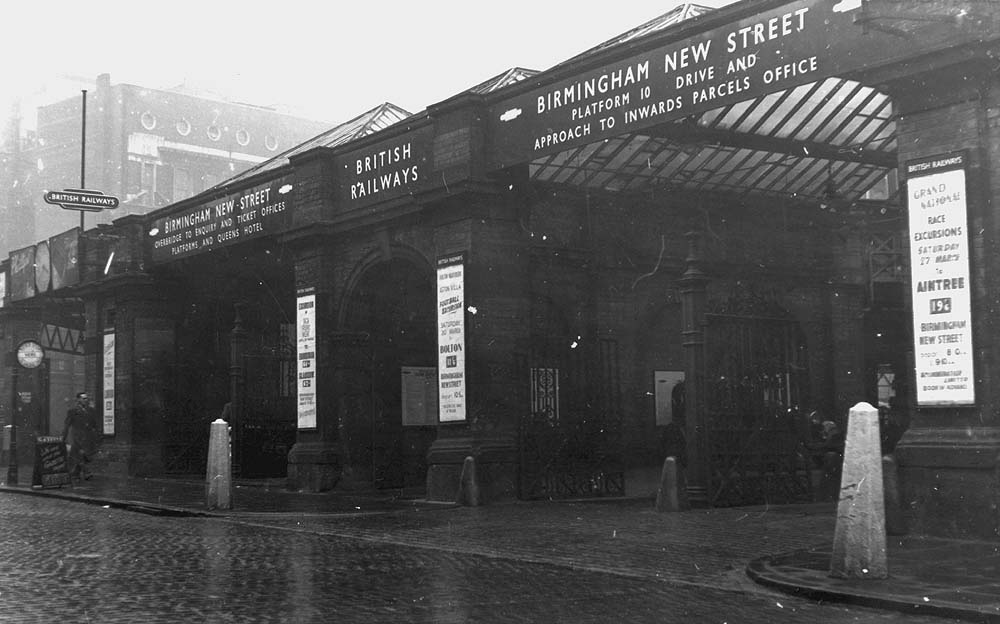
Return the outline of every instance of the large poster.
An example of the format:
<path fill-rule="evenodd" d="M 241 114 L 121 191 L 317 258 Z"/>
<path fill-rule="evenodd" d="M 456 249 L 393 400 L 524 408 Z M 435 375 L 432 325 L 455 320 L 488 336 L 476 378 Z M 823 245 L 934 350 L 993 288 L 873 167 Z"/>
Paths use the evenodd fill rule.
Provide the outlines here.
<path fill-rule="evenodd" d="M 78 284 L 80 280 L 80 274 L 78 260 L 79 228 L 74 228 L 49 239 L 49 244 L 51 259 L 51 290 L 56 290 Z"/>
<path fill-rule="evenodd" d="M 436 383 L 437 379 L 437 369 L 433 367 L 424 367 L 402 366 L 401 373 L 402 426 L 435 426 L 438 422 L 438 408 Z"/>
<path fill-rule="evenodd" d="M 958 152 L 906 163 L 909 224 L 916 399 L 919 406 L 971 405 L 975 403 L 970 292 L 970 280 L 966 190 L 966 153 Z"/>
<path fill-rule="evenodd" d="M 312 289 L 302 291 L 297 300 L 297 315 L 296 319 L 297 347 L 297 424 L 299 429 L 315 429 L 317 424 L 316 387 L 316 296 Z"/>
<path fill-rule="evenodd" d="M 10 252 L 10 276 L 9 293 L 10 301 L 16 301 L 30 298 L 35 296 L 35 246 Z"/>
<path fill-rule="evenodd" d="M 114 435 L 115 431 L 115 332 L 104 333 L 103 340 L 103 388 L 102 403 L 103 431 L 104 435 Z"/>
<path fill-rule="evenodd" d="M 464 266 L 464 254 L 457 254 L 439 259 L 437 265 L 438 372 L 438 392 L 439 418 L 440 422 L 460 422 L 466 420 L 465 337 Z"/>

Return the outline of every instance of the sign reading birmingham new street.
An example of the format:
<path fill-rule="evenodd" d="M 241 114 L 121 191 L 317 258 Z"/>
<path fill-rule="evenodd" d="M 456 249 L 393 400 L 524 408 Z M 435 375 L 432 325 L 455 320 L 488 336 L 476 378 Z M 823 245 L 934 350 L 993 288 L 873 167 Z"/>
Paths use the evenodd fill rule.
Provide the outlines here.
<path fill-rule="evenodd" d="M 186 206 L 155 218 L 151 228 L 152 258 L 154 262 L 166 262 L 203 253 L 249 240 L 286 231 L 291 225 L 292 196 L 293 186 L 288 177 L 282 177 L 270 182 L 234 192 L 213 200 L 192 206 Z"/>
<path fill-rule="evenodd" d="M 863 10 L 861 0 L 799 0 L 778 5 L 728 24 L 687 36 L 683 27 L 677 28 L 681 38 L 569 76 L 546 81 L 547 72 L 523 83 L 535 82 L 537 88 L 512 87 L 517 94 L 501 100 L 490 108 L 491 133 L 495 149 L 493 166 L 506 167 L 597 142 L 650 129 L 681 118 L 881 64 L 967 42 L 996 39 L 995 14 L 984 10 L 982 19 L 966 19 L 960 26 L 933 19 L 933 10 L 915 1 L 878 4 L 881 11 L 902 13 L 900 21 L 924 18 L 919 36 L 901 37 L 866 28 L 856 20 Z M 710 13 L 697 20 L 712 20 Z M 578 63 L 587 63 L 587 54 Z"/>
<path fill-rule="evenodd" d="M 906 185 L 910 240 L 911 285 L 916 395 L 918 406 L 972 405 L 975 401 L 970 288 L 969 247 L 966 190 L 966 152 L 957 152 L 906 163 Z"/>

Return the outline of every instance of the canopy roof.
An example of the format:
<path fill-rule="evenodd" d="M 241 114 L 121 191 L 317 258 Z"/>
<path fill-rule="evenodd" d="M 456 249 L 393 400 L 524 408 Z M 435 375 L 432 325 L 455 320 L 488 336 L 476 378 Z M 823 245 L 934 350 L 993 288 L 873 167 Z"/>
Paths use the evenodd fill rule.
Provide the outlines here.
<path fill-rule="evenodd" d="M 855 81 L 831 78 L 712 110 L 663 125 L 646 134 L 627 134 L 534 160 L 529 167 L 532 179 L 610 190 L 640 190 L 650 187 L 678 188 L 692 190 L 731 191 L 825 199 L 833 193 L 846 200 L 856 200 L 896 166 L 896 142 L 892 103 L 888 96 Z"/>

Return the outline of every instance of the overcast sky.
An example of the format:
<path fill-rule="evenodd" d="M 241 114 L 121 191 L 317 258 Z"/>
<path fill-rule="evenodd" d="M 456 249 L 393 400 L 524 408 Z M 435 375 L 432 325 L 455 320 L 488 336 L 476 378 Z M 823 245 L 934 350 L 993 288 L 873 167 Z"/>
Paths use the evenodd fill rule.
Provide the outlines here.
<path fill-rule="evenodd" d="M 542 70 L 676 7 L 675 0 L 624 0 L 617 2 L 593 2 L 577 0 L 509 0 L 491 3 L 457 0 L 338 2 L 173 0 L 169 2 L 21 0 L 0 10 L 4 24 L 0 39 L 0 118 L 7 119 L 13 102 L 21 99 L 25 126 L 33 126 L 36 104 L 77 96 L 99 73 L 109 73 L 113 84 L 130 83 L 153 88 L 170 88 L 185 82 L 199 91 L 214 92 L 232 100 L 275 107 L 290 113 L 333 123 L 344 121 L 387 100 L 414 113 L 514 66 Z M 726 0 L 704 0 L 698 4 L 717 7 L 730 3 Z"/>

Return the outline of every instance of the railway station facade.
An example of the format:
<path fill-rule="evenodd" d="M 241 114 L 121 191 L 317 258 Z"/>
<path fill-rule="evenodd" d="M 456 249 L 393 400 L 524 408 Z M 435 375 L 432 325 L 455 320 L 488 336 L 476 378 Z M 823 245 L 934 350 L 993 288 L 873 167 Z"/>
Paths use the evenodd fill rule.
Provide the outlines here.
<path fill-rule="evenodd" d="M 737 3 L 711 12 L 689 4 L 542 72 L 514 69 L 413 115 L 386 103 L 191 199 L 84 232 L 70 231 L 78 246 L 77 277 L 58 289 L 51 276 L 28 297 L 21 284 L 40 281 L 37 261 L 7 260 L 3 332 L 9 350 L 53 327 L 81 332 L 88 390 L 101 398 L 106 469 L 146 475 L 203 471 L 208 423 L 222 415 L 232 423 L 235 470 L 243 476 L 281 476 L 295 489 L 374 487 L 423 489 L 431 499 L 454 499 L 465 457 L 473 456 L 486 500 L 650 493 L 666 454 L 682 455 L 692 498 L 715 505 L 808 500 L 814 489 L 799 450 L 807 413 L 845 425 L 848 408 L 860 401 L 881 405 L 906 430 L 894 448 L 912 531 L 959 536 L 996 536 L 1000 392 L 992 381 L 1000 350 L 992 319 L 1000 289 L 992 199 L 998 179 L 998 9 L 987 3 L 799 0 Z M 21 370 L 19 384 L 41 383 Z"/>

